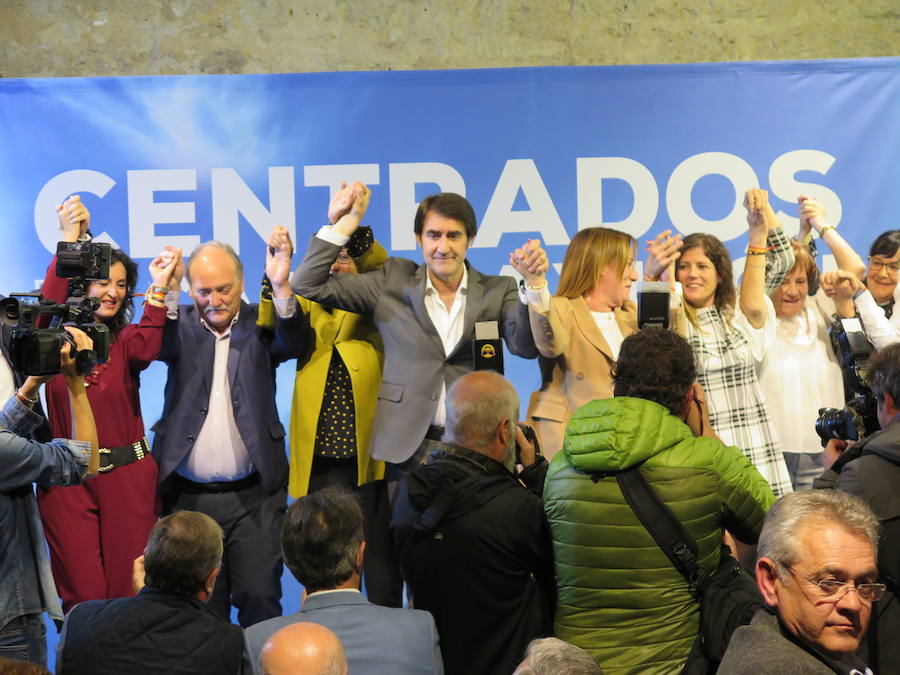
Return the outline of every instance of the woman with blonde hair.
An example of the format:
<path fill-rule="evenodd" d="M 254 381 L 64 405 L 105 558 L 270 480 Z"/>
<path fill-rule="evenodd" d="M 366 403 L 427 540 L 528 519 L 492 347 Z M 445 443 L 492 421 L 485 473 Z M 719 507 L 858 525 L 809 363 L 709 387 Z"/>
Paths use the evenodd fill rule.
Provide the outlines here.
<path fill-rule="evenodd" d="M 558 290 L 551 300 L 549 311 L 537 317 L 532 313 L 532 329 L 538 351 L 543 385 L 531 395 L 527 417 L 537 432 L 543 453 L 549 458 L 561 449 L 566 424 L 571 413 L 590 400 L 612 397 L 612 369 L 623 339 L 637 330 L 637 312 L 635 304 L 629 300 L 631 286 L 637 279 L 635 268 L 636 241 L 630 235 L 613 229 L 595 227 L 581 230 L 572 238 L 564 258 Z"/>

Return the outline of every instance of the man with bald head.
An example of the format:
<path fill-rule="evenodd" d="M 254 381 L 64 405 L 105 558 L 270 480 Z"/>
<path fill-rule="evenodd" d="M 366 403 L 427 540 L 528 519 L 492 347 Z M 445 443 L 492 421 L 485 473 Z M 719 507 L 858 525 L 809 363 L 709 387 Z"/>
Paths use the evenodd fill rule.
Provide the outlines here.
<path fill-rule="evenodd" d="M 488 370 L 464 374 L 448 390 L 446 402 L 446 429 L 441 444 L 431 452 L 427 463 L 413 468 L 399 486 L 391 527 L 400 557 L 402 573 L 409 586 L 416 609 L 430 610 L 436 621 L 446 673 L 512 673 L 530 640 L 550 633 L 554 598 L 552 550 L 540 495 L 547 466 L 518 428 L 519 400 L 513 387 L 502 377 Z M 522 471 L 516 474 L 518 446 Z"/>
<path fill-rule="evenodd" d="M 232 604 L 237 607 L 240 625 L 246 626 L 281 614 L 281 561 L 278 536 L 286 503 L 287 462 L 285 456 L 284 429 L 277 415 L 275 400 L 275 368 L 279 362 L 299 356 L 304 346 L 302 317 L 287 281 L 291 256 L 267 249 L 266 274 L 273 288 L 277 318 L 273 331 L 256 328 L 258 308 L 241 300 L 244 284 L 242 263 L 230 245 L 214 241 L 199 245 L 189 257 L 185 272 L 193 305 L 177 305 L 182 274 L 175 272 L 166 298 L 169 312 L 160 359 L 169 365 L 162 418 L 154 425 L 153 454 L 159 466 L 160 492 L 164 514 L 186 509 L 206 513 L 224 529 L 225 544 L 221 570 L 209 608 L 228 621 Z"/>
<path fill-rule="evenodd" d="M 348 675 L 348 665 L 341 642 L 331 630 L 319 624 L 308 622 L 299 622 L 287 626 L 279 630 L 268 639 L 261 650 L 259 671 L 261 675 L 295 675 L 299 673 L 306 675 Z"/>

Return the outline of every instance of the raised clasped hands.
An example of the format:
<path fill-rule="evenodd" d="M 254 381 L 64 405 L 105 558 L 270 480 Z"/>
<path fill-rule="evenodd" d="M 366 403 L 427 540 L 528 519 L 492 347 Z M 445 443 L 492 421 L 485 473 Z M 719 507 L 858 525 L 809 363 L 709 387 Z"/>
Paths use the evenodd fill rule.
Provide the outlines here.
<path fill-rule="evenodd" d="M 72 195 L 61 204 L 56 207 L 58 219 L 59 227 L 61 231 L 61 240 L 68 242 L 76 242 L 89 229 L 90 223 L 90 214 L 88 210 L 82 202 L 79 195 Z"/>
<path fill-rule="evenodd" d="M 527 286 L 539 286 L 543 284 L 549 265 L 547 254 L 542 247 L 540 239 L 529 239 L 523 246 L 514 250 L 509 257 L 509 263 L 523 278 Z"/>
<path fill-rule="evenodd" d="M 682 234 L 674 234 L 668 229 L 662 232 L 654 239 L 646 242 L 647 257 L 644 266 L 644 281 L 671 281 L 674 276 L 674 266 L 683 245 Z"/>
<path fill-rule="evenodd" d="M 342 184 L 342 188 L 333 196 L 329 206 L 329 218 L 333 225 L 333 231 L 348 237 L 356 231 L 367 210 L 371 196 L 371 190 L 365 185 L 358 181 L 350 185 Z M 331 220 L 334 216 L 336 220 Z"/>
<path fill-rule="evenodd" d="M 800 227 L 799 237 L 801 241 L 814 229 L 819 233 L 826 222 L 825 219 L 825 208 L 815 199 L 805 194 L 798 196 Z"/>
<path fill-rule="evenodd" d="M 273 291 L 276 297 L 289 297 L 291 293 L 289 283 L 291 260 L 293 252 L 293 245 L 288 229 L 276 226 L 270 234 L 267 242 L 265 271 L 268 278 L 273 287 Z"/>
<path fill-rule="evenodd" d="M 153 286 L 166 288 L 169 292 L 179 290 L 184 271 L 184 266 L 182 249 L 166 246 L 160 254 L 152 260 L 149 266 Z"/>

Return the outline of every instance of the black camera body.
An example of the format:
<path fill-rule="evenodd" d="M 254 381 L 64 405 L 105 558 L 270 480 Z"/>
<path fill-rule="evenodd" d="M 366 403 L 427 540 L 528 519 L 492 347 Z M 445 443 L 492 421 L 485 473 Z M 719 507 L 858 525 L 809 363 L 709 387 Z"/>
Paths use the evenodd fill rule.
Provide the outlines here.
<path fill-rule="evenodd" d="M 840 365 L 843 379 L 846 404 L 843 409 L 825 408 L 819 410 L 819 416 L 815 424 L 816 432 L 820 437 L 824 447 L 831 438 L 843 440 L 860 440 L 880 428 L 877 417 L 877 401 L 866 383 L 866 375 L 869 359 L 874 350 L 868 340 L 861 323 L 858 318 L 844 319 L 836 317 L 829 327 L 829 334 L 834 352 Z"/>
<path fill-rule="evenodd" d="M 0 323 L 11 326 L 10 337 L 10 355 L 12 368 L 26 375 L 47 375 L 60 373 L 60 349 L 67 341 L 71 346 L 78 370 L 83 374 L 88 373 L 97 362 L 102 363 L 108 358 L 110 343 L 109 329 L 105 324 L 93 322 L 93 313 L 99 304 L 96 298 L 70 298 L 66 304 L 58 304 L 47 301 L 38 294 L 13 294 L 0 302 Z M 64 324 L 74 325 L 86 333 L 93 341 L 93 350 L 76 350 L 74 340 L 63 327 Z"/>
<path fill-rule="evenodd" d="M 56 276 L 69 279 L 69 297 L 63 305 L 44 299 L 39 293 L 16 293 L 0 302 L 0 323 L 10 326 L 10 359 L 15 370 L 26 375 L 52 375 L 60 372 L 60 347 L 69 342 L 79 373 L 86 374 L 97 364 L 107 361 L 111 341 L 108 326 L 94 321 L 93 314 L 99 306 L 99 299 L 84 296 L 84 280 L 108 279 L 112 253 L 109 243 L 77 242 L 58 242 Z M 93 341 L 93 350 L 76 350 L 74 341 L 63 325 L 74 325 L 86 333 Z"/>
<path fill-rule="evenodd" d="M 89 241 L 83 242 L 57 242 L 57 254 L 56 273 L 59 278 L 77 278 L 95 280 L 109 278 L 109 271 L 112 259 L 112 247 L 107 243 L 96 243 Z"/>

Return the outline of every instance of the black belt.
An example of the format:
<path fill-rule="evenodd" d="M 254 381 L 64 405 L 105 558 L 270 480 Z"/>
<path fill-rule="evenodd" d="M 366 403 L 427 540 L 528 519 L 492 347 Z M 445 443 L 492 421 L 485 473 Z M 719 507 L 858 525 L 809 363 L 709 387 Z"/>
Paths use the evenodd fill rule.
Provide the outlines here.
<path fill-rule="evenodd" d="M 260 475 L 258 471 L 243 478 L 233 481 L 222 481 L 200 482 L 192 481 L 177 473 L 171 474 L 171 478 L 177 486 L 179 490 L 192 494 L 235 492 L 255 486 L 260 483 Z"/>
<path fill-rule="evenodd" d="M 441 441 L 445 431 L 445 427 L 433 425 L 429 425 L 428 429 L 425 436 L 425 439 L 435 441 Z"/>
<path fill-rule="evenodd" d="M 100 462 L 99 472 L 108 472 L 117 467 L 123 466 L 143 459 L 150 454 L 150 448 L 146 436 L 138 441 L 130 444 L 112 448 L 99 448 Z"/>

